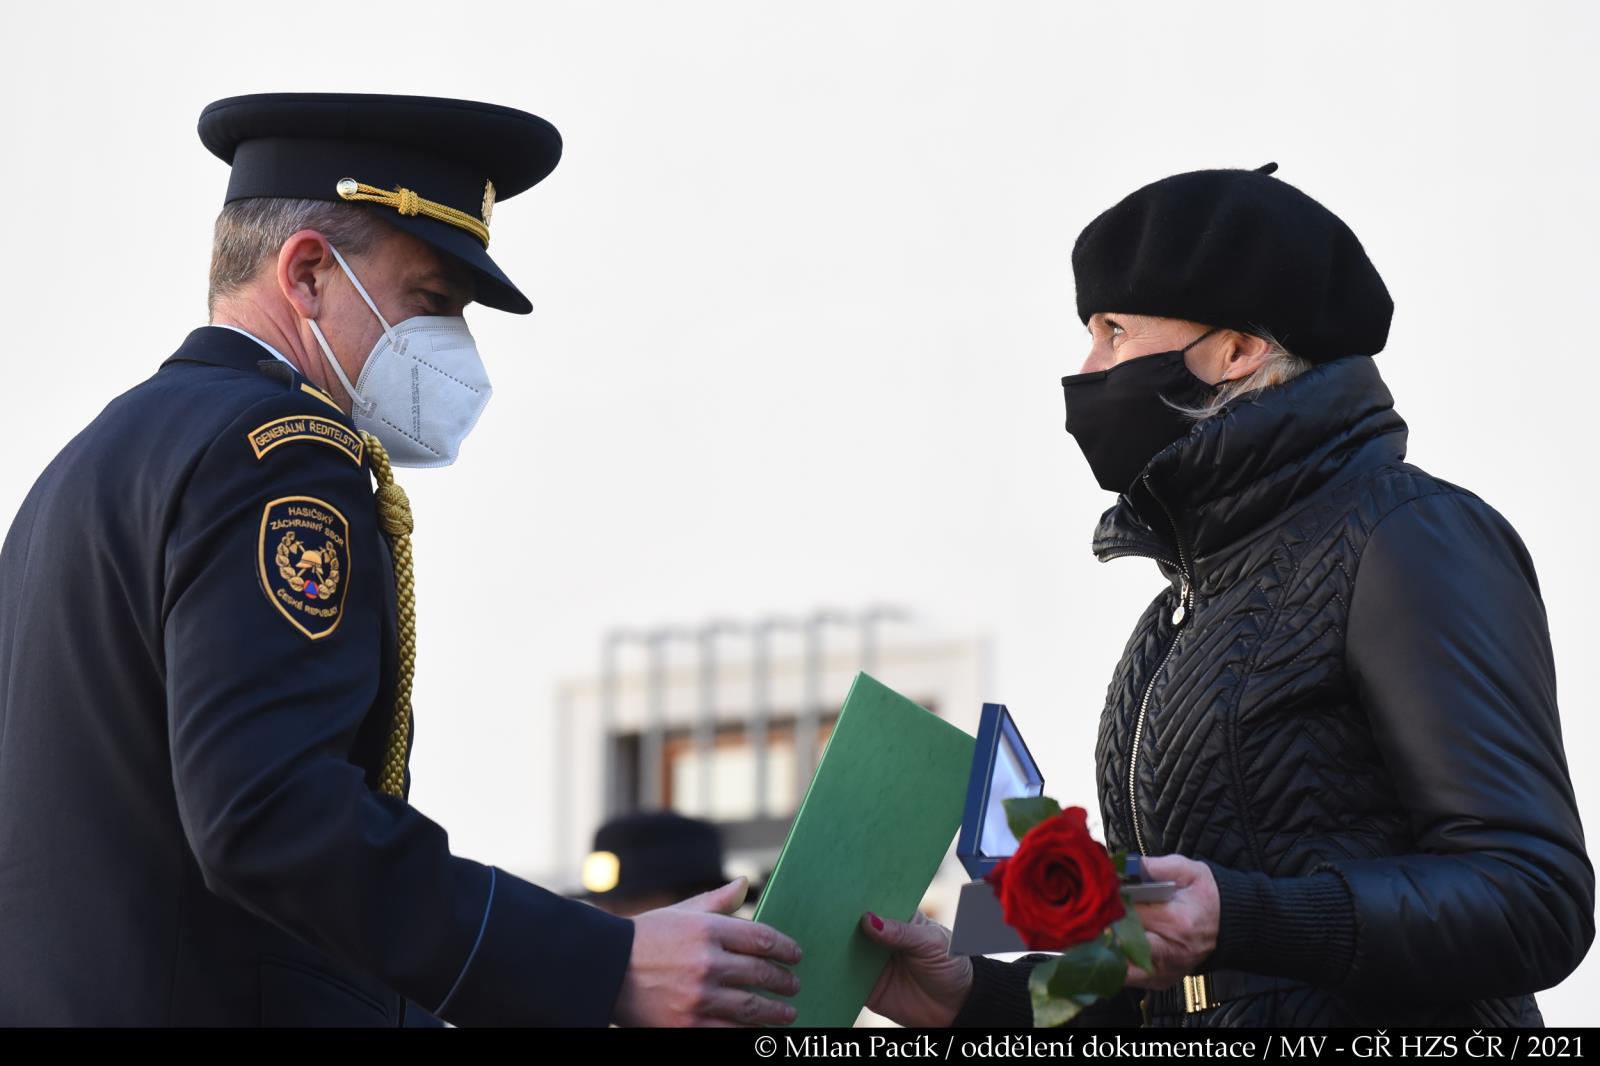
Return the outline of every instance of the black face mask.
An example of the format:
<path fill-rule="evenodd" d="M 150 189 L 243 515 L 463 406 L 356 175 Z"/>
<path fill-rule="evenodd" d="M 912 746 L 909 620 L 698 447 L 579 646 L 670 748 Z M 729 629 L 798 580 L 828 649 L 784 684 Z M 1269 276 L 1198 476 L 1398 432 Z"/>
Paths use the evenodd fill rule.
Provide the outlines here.
<path fill-rule="evenodd" d="M 1062 379 L 1066 405 L 1066 430 L 1077 440 L 1100 486 L 1111 492 L 1127 492 L 1150 459 L 1165 447 L 1188 433 L 1194 420 L 1171 407 L 1166 401 L 1191 408 L 1208 400 L 1216 388 L 1190 373 L 1184 358 L 1187 351 L 1216 330 L 1212 328 L 1182 349 L 1134 358 L 1104 371 L 1067 376 Z"/>

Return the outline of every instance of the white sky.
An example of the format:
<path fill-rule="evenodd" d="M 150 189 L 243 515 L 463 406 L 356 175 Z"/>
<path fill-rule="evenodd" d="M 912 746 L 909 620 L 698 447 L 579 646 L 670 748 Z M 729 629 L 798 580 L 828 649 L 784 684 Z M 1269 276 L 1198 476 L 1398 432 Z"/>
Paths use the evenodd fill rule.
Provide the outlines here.
<path fill-rule="evenodd" d="M 1342 215 L 1362 239 L 1398 305 L 1382 369 L 1412 430 L 1412 461 L 1488 499 L 1520 530 L 1540 571 L 1555 643 L 1569 759 L 1590 827 L 1600 819 L 1589 777 L 1600 754 L 1590 633 L 1596 608 L 1591 416 L 1598 388 L 1591 307 L 1600 234 L 1596 51 L 1600 9 L 1581 3 L 929 3 L 395 3 L 293 6 L 35 4 L 9 9 L 0 89 L 7 237 L 0 284 L 11 296 L 9 455 L 0 476 L 0 516 L 8 520 L 42 467 L 110 398 L 147 376 L 203 317 L 208 236 L 228 176 L 193 134 L 203 104 L 229 94 L 285 90 L 399 92 L 487 99 L 540 113 L 562 129 L 567 154 L 550 180 L 496 209 L 494 255 L 536 303 L 533 317 L 468 312 L 498 391 L 455 468 L 402 474 L 416 508 L 421 614 L 415 799 L 471 857 L 518 867 L 546 847 L 542 781 L 555 678 L 593 670 L 605 627 L 893 601 L 942 623 L 993 635 L 995 698 L 1011 705 L 1061 799 L 1095 807 L 1090 751 L 1106 683 L 1132 623 L 1161 580 L 1145 562 L 1095 563 L 1089 533 L 1107 502 L 1064 429 L 1059 377 L 1078 368 L 1086 342 L 1073 310 L 1069 247 L 1086 221 L 1139 184 L 1185 169 L 1265 164 Z M 1580 1024 L 1600 980 L 1594 961 L 1540 1000 L 1550 1023 Z"/>

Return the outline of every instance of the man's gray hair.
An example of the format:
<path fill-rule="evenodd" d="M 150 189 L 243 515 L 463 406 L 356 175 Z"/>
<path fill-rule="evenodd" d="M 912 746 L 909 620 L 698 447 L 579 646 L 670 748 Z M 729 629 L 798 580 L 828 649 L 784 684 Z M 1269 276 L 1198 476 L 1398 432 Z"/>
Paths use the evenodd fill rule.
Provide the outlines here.
<path fill-rule="evenodd" d="M 246 198 L 227 203 L 216 220 L 207 300 L 208 314 L 214 314 L 218 301 L 232 294 L 255 278 L 268 261 L 275 258 L 288 238 L 302 229 L 316 229 L 346 256 L 368 253 L 388 228 L 368 210 L 358 206 L 311 199 L 273 198 Z"/>
<path fill-rule="evenodd" d="M 1286 383 L 1312 368 L 1313 364 L 1308 360 L 1289 351 L 1266 330 L 1252 330 L 1254 334 L 1266 340 L 1270 346 L 1266 359 L 1255 371 L 1238 379 L 1223 383 L 1215 395 L 1204 404 L 1196 407 L 1173 406 L 1198 421 L 1215 416 L 1227 405 L 1266 389 Z"/>

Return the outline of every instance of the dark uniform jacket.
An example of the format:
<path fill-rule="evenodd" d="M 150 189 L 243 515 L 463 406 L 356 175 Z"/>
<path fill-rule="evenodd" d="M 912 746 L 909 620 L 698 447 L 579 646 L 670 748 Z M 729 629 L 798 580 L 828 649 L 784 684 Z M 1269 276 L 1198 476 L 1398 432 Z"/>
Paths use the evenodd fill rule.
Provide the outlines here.
<path fill-rule="evenodd" d="M 1153 558 L 1170 583 L 1142 613 L 1109 686 L 1096 752 L 1101 811 L 1108 846 L 1205 860 L 1217 878 L 1221 906 L 1219 944 L 1202 970 L 1284 977 L 1285 987 L 1250 992 L 1196 1013 L 1151 1011 L 1150 1024 L 1198 1026 L 1488 1026 L 1540 1024 L 1533 993 L 1558 983 L 1578 965 L 1594 938 L 1595 885 L 1563 748 L 1550 639 L 1533 562 L 1508 521 L 1476 496 L 1404 462 L 1406 429 L 1370 357 L 1333 360 L 1208 420 L 1150 461 L 1140 482 L 1103 518 L 1094 543 L 1099 558 Z M 963 1022 L 1027 1022 L 1026 960 L 1010 967 L 984 959 Z M 1101 1004 L 1088 1022 L 1138 1024 L 1137 992 Z"/>
<path fill-rule="evenodd" d="M 0 551 L 0 1023 L 153 1025 L 400 1024 L 419 1006 L 456 1025 L 492 1023 L 602 1025 L 609 1021 L 631 952 L 633 925 L 450 851 L 445 830 L 403 800 L 379 791 L 397 672 L 395 581 L 358 435 L 342 412 L 253 339 L 221 327 L 202 327 L 149 379 L 115 400 L 53 460 L 26 498 Z"/>

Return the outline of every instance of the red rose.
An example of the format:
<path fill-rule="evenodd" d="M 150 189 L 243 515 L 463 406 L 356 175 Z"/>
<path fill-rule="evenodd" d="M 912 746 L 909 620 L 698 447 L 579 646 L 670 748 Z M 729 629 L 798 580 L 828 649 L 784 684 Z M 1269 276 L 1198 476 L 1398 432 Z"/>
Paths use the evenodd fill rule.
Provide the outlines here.
<path fill-rule="evenodd" d="M 1034 826 L 1022 839 L 1016 852 L 996 865 L 985 877 L 999 895 L 1006 924 L 1017 930 L 1030 949 L 1061 951 L 1094 938 L 1125 914 L 1118 875 L 1105 847 L 1089 835 L 1084 808 L 1074 806 Z"/>

